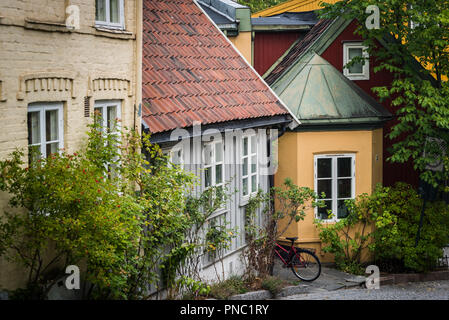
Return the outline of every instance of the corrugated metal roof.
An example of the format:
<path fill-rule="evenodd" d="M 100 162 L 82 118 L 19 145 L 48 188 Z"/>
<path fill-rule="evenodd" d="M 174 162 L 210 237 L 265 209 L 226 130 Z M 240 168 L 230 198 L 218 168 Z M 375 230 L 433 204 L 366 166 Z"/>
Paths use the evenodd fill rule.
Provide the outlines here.
<path fill-rule="evenodd" d="M 340 123 L 376 122 L 388 120 L 392 116 L 385 108 L 346 77 L 328 62 L 317 54 L 313 54 L 308 60 L 298 65 L 298 69 L 291 73 L 291 77 L 287 78 L 280 84 L 273 89 L 284 102 L 303 124 L 322 123 Z"/>
<path fill-rule="evenodd" d="M 193 0 L 146 0 L 143 4 L 143 48 L 142 77 L 143 111 L 142 120 L 152 133 L 164 132 L 177 128 L 192 126 L 195 120 L 204 124 L 219 123 L 227 121 L 267 117 L 278 115 L 288 115 L 289 112 L 270 89 L 196 4 Z"/>

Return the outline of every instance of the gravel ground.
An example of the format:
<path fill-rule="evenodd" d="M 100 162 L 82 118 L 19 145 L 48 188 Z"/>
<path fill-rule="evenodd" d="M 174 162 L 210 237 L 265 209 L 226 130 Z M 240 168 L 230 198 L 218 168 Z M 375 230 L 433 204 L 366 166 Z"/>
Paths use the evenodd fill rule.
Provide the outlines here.
<path fill-rule="evenodd" d="M 296 295 L 280 298 L 282 300 L 449 300 L 449 280 L 443 280 L 439 281 L 420 282 L 394 285 L 382 286 L 378 290 L 372 289 L 351 289 Z"/>

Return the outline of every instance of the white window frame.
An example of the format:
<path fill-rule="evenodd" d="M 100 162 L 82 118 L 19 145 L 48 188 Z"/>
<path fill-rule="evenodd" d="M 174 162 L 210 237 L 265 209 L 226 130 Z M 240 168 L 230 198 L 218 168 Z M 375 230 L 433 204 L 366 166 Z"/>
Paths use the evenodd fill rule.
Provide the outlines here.
<path fill-rule="evenodd" d="M 363 46 L 361 42 L 347 42 L 343 44 L 343 73 L 348 79 L 353 80 L 369 80 L 370 76 L 369 71 L 370 73 L 369 62 L 369 55 L 367 51 L 368 48 L 365 46 Z M 348 68 L 344 67 L 350 62 L 349 57 L 349 50 L 350 48 L 362 49 L 363 55 L 365 62 L 362 68 L 362 73 L 350 73 Z"/>
<path fill-rule="evenodd" d="M 184 168 L 185 159 L 184 158 L 184 151 L 182 146 L 175 146 L 168 150 L 167 149 L 167 153 L 169 157 L 169 160 L 172 164 L 177 165 L 181 168 Z M 179 156 L 180 162 L 178 163 L 176 163 L 172 160 L 174 160 L 174 154 L 180 152 L 180 158 Z"/>
<path fill-rule="evenodd" d="M 241 172 L 240 193 L 243 200 L 247 200 L 258 192 L 259 186 L 259 171 L 258 156 L 259 152 L 258 147 L 258 135 L 255 133 L 249 133 L 242 135 L 241 140 L 240 154 L 241 156 Z M 244 139 L 248 139 L 248 154 L 244 156 Z M 243 181 L 246 178 L 248 182 L 247 185 L 248 190 L 248 194 L 244 194 Z M 247 173 L 245 176 L 243 173 L 244 161 L 246 157 L 248 160 L 247 169 Z M 255 191 L 252 191 L 252 176 L 256 176 L 256 187 Z M 252 158 L 255 157 L 256 170 L 254 174 L 251 170 L 252 164 Z M 255 139 L 255 150 L 252 150 L 251 143 L 251 139 L 253 136 Z"/>
<path fill-rule="evenodd" d="M 205 159 L 203 165 L 203 183 L 204 189 L 214 186 L 216 187 L 220 186 L 224 186 L 225 170 L 224 157 L 225 159 L 224 150 L 224 140 L 217 141 L 207 142 L 203 144 L 203 156 L 205 156 L 204 152 L 205 153 L 207 146 L 212 146 L 210 158 L 211 160 L 209 164 L 206 164 Z M 216 166 L 222 164 L 222 178 L 220 183 L 216 183 Z M 217 144 L 221 143 L 222 159 L 221 161 L 216 162 L 216 156 L 215 158 L 217 146 Z M 211 168 L 211 182 L 210 186 L 206 186 L 206 178 L 205 173 L 207 168 Z"/>
<path fill-rule="evenodd" d="M 323 179 L 329 179 L 327 178 L 318 178 L 318 159 L 332 159 L 332 170 L 331 174 L 332 184 L 332 196 L 326 195 L 325 200 L 332 200 L 332 213 L 333 215 L 331 219 L 321 219 L 318 214 L 318 208 L 315 208 L 315 215 L 316 219 L 320 219 L 327 222 L 335 222 L 339 221 L 337 213 L 338 205 L 338 200 L 349 199 L 354 199 L 355 197 L 356 168 L 355 164 L 356 158 L 354 153 L 348 154 L 332 154 L 314 155 L 314 190 L 318 193 L 318 180 Z M 347 178 L 345 179 L 351 178 L 351 198 L 338 198 L 338 178 Z M 338 158 L 351 158 L 351 163 L 352 177 L 338 177 Z M 319 197 L 322 195 L 318 194 Z"/>
<path fill-rule="evenodd" d="M 95 25 L 101 27 L 124 30 L 125 29 L 124 8 L 124 0 L 117 0 L 119 1 L 118 6 L 119 4 L 119 18 L 120 22 L 116 23 L 110 22 L 110 0 L 102 0 L 105 1 L 105 11 L 106 21 L 103 21 L 95 20 Z M 95 2 L 95 7 L 96 5 L 96 0 Z"/>
<path fill-rule="evenodd" d="M 119 119 L 121 119 L 121 106 L 122 104 L 120 100 L 96 100 L 94 104 L 94 113 L 97 108 L 101 108 L 102 110 L 102 125 L 105 129 L 106 128 L 108 127 L 107 118 L 107 111 L 108 107 L 115 106 L 117 111 L 117 116 L 115 116 Z M 120 122 L 117 122 L 117 127 L 118 129 L 122 126 L 120 126 Z"/>
<path fill-rule="evenodd" d="M 39 144 L 29 144 L 28 147 L 35 146 L 40 144 L 41 158 L 45 158 L 49 155 L 46 154 L 46 144 L 50 143 L 54 143 L 58 142 L 59 145 L 58 152 L 61 153 L 61 151 L 64 147 L 64 125 L 63 102 L 49 102 L 47 103 L 35 103 L 29 104 L 27 113 L 35 112 L 39 112 L 40 138 Z M 58 140 L 46 141 L 46 132 L 45 111 L 56 110 L 58 111 Z"/>
<path fill-rule="evenodd" d="M 121 108 L 122 102 L 119 100 L 96 100 L 94 104 L 94 113 L 97 108 L 101 108 L 102 110 L 102 129 L 103 135 L 105 132 L 105 128 L 108 128 L 107 117 L 107 111 L 108 107 L 116 107 L 117 113 L 116 118 L 120 120 L 121 118 Z M 117 133 L 120 133 L 121 123 L 118 121 L 116 124 Z M 111 170 L 110 163 L 108 163 L 105 168 L 107 172 Z M 120 148 L 119 151 L 120 153 Z"/>

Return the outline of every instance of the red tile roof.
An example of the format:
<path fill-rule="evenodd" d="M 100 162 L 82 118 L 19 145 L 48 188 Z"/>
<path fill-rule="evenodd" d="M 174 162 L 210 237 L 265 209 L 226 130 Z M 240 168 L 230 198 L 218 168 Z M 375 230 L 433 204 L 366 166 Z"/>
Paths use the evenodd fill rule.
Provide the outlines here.
<path fill-rule="evenodd" d="M 176 128 L 192 126 L 194 121 L 199 121 L 203 124 L 209 124 L 229 121 L 289 114 L 288 110 L 283 106 L 269 88 L 249 66 L 197 5 L 191 0 L 144 0 L 143 9 L 143 63 L 142 67 L 143 121 L 153 133 L 168 131 Z"/>

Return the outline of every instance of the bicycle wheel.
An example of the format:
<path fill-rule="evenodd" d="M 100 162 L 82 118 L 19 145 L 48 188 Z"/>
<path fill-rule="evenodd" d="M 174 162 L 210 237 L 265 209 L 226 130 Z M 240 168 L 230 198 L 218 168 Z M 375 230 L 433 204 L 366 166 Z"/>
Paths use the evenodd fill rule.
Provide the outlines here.
<path fill-rule="evenodd" d="M 304 281 L 312 281 L 316 280 L 319 276 L 321 272 L 321 264 L 319 260 L 313 252 L 303 249 L 297 249 L 296 254 L 292 257 L 291 264 L 291 268 L 293 273 L 300 279 Z"/>

